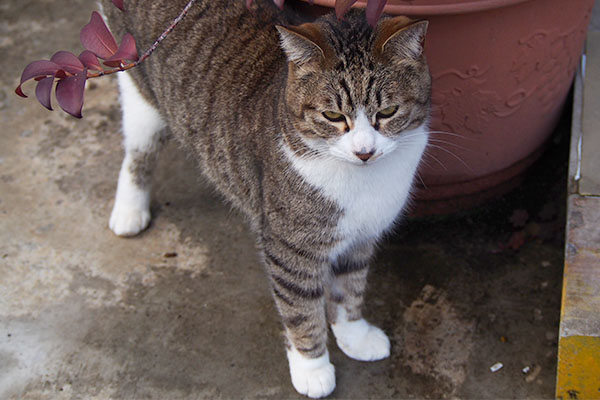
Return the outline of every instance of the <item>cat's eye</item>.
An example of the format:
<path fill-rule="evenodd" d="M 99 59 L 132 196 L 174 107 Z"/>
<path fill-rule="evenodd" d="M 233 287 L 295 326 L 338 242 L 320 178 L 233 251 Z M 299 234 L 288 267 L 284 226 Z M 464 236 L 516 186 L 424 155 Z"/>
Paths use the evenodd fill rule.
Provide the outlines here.
<path fill-rule="evenodd" d="M 322 114 L 325 118 L 332 122 L 346 122 L 346 119 L 344 115 L 340 113 L 331 111 L 326 111 L 322 113 Z"/>
<path fill-rule="evenodd" d="M 397 111 L 398 110 L 398 106 L 391 106 L 385 108 L 378 111 L 376 115 L 377 118 L 389 118 L 394 115 Z"/>

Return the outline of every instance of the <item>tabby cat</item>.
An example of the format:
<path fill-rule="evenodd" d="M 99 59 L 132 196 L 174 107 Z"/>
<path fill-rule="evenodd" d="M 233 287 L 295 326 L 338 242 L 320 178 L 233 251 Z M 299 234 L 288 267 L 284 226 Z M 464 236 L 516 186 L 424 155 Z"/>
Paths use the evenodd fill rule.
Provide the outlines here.
<path fill-rule="evenodd" d="M 137 234 L 148 226 L 151 176 L 165 130 L 192 153 L 201 171 L 233 205 L 247 215 L 256 234 L 275 302 L 283 322 L 292 384 L 299 393 L 315 398 L 326 396 L 335 389 L 335 376 L 326 345 L 329 323 L 340 349 L 351 358 L 368 362 L 389 357 L 391 344 L 384 332 L 361 317 L 368 268 L 377 240 L 390 229 L 406 203 L 417 167 L 428 140 L 427 124 L 430 101 L 430 76 L 422 48 L 427 21 L 414 22 L 405 17 L 383 18 L 374 29 L 369 26 L 362 11 L 351 11 L 341 20 L 330 14 L 308 24 L 289 10 L 279 10 L 271 0 L 257 0 L 249 11 L 242 0 L 220 1 L 200 0 L 147 62 L 129 72 L 119 74 L 123 121 L 125 156 L 119 176 L 116 198 L 109 225 L 114 233 L 123 237 Z M 126 14 L 115 9 L 108 0 L 103 0 L 109 26 L 118 36 L 128 31 L 138 40 L 139 48 L 147 48 L 184 6 L 187 0 L 127 0 Z"/>

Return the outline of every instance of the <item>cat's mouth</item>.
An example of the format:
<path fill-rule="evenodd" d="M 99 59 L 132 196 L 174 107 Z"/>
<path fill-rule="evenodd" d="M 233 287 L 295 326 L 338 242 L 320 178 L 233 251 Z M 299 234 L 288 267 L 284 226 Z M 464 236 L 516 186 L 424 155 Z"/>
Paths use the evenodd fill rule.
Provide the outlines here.
<path fill-rule="evenodd" d="M 373 152 L 372 155 L 367 156 L 362 153 L 346 154 L 348 153 L 340 153 L 333 151 L 330 153 L 336 158 L 348 163 L 361 167 L 366 167 L 372 165 L 381 159 L 385 155 L 384 151 Z"/>
<path fill-rule="evenodd" d="M 384 152 L 381 151 L 372 155 L 369 159 L 365 160 L 359 160 L 356 164 L 364 167 L 373 165 L 374 164 L 384 156 Z"/>
<path fill-rule="evenodd" d="M 364 161 L 364 165 L 371 164 L 375 162 L 382 157 L 383 157 L 384 153 L 382 150 L 381 152 L 377 153 L 374 154 L 370 159 L 365 162 Z"/>

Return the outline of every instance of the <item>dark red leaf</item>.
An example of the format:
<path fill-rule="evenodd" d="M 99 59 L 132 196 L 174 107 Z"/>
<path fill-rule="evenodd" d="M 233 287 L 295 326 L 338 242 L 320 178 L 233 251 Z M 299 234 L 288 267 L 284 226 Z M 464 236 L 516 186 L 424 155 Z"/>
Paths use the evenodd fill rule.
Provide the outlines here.
<path fill-rule="evenodd" d="M 253 2 L 253 0 L 246 0 L 246 7 L 249 8 L 250 8 Z"/>
<path fill-rule="evenodd" d="M 71 74 L 75 74 L 81 72 L 84 68 L 84 66 L 80 60 L 73 54 L 67 51 L 60 51 L 55 53 L 50 60 L 51 61 L 57 64 L 64 70 Z"/>
<path fill-rule="evenodd" d="M 87 79 L 87 67 L 83 71 L 75 75 L 67 77 L 58 81 L 56 88 L 56 98 L 61 108 L 66 112 L 77 118 L 82 118 L 81 112 L 83 103 L 85 83 Z"/>
<path fill-rule="evenodd" d="M 80 33 L 80 40 L 84 47 L 102 59 L 107 59 L 114 55 L 117 52 L 118 48 L 117 44 L 112 34 L 108 29 L 99 13 L 94 11 L 89 23 L 83 27 Z"/>
<path fill-rule="evenodd" d="M 112 0 L 113 4 L 117 7 L 122 11 L 126 11 L 124 9 L 123 0 Z"/>
<path fill-rule="evenodd" d="M 336 0 L 335 6 L 335 10 L 337 18 L 341 19 L 343 16 L 351 7 L 356 1 L 357 0 Z"/>
<path fill-rule="evenodd" d="M 387 0 L 368 0 L 366 8 L 366 17 L 368 22 L 372 27 L 376 26 L 378 20 L 382 12 Z"/>
<path fill-rule="evenodd" d="M 126 33 L 123 38 L 120 46 L 117 52 L 111 57 L 104 62 L 104 64 L 113 67 L 117 67 L 125 60 L 133 61 L 137 61 L 139 58 L 136 46 L 135 40 L 131 34 Z"/>
<path fill-rule="evenodd" d="M 103 70 L 102 67 L 99 62 L 97 57 L 92 52 L 88 50 L 84 50 L 79 56 L 79 60 L 83 63 L 85 67 L 92 70 L 101 71 Z"/>
<path fill-rule="evenodd" d="M 27 65 L 22 74 L 19 86 L 15 90 L 16 94 L 22 97 L 27 97 L 22 91 L 21 87 L 23 83 L 30 79 L 39 77 L 54 76 L 62 69 L 58 64 L 47 60 L 37 60 L 39 61 L 34 61 Z"/>
<path fill-rule="evenodd" d="M 38 82 L 36 89 L 36 96 L 38 100 L 43 106 L 52 111 L 51 102 L 51 93 L 55 77 L 46 77 Z"/>

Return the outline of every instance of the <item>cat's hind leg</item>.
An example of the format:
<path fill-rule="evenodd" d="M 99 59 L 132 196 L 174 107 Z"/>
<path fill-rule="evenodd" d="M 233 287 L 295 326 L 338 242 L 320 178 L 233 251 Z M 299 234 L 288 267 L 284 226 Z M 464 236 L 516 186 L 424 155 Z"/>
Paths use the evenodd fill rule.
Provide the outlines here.
<path fill-rule="evenodd" d="M 123 116 L 123 127 L 125 156 L 120 170 L 114 206 L 110 218 L 109 227 L 118 236 L 134 236 L 146 228 L 150 221 L 150 193 L 152 172 L 156 163 L 160 144 L 161 131 L 165 128 L 165 123 L 157 110 L 144 98 L 127 72 L 120 72 L 118 78 Z"/>
<path fill-rule="evenodd" d="M 328 292 L 328 302 L 327 306 L 328 316 L 337 344 L 344 353 L 351 358 L 362 361 L 374 361 L 386 358 L 390 355 L 390 342 L 386 334 L 379 328 L 366 321 L 362 316 L 362 309 L 367 279 L 368 265 L 373 252 L 373 244 L 366 244 L 353 249 L 352 253 L 340 259 L 332 267 L 333 277 L 331 286 Z"/>

